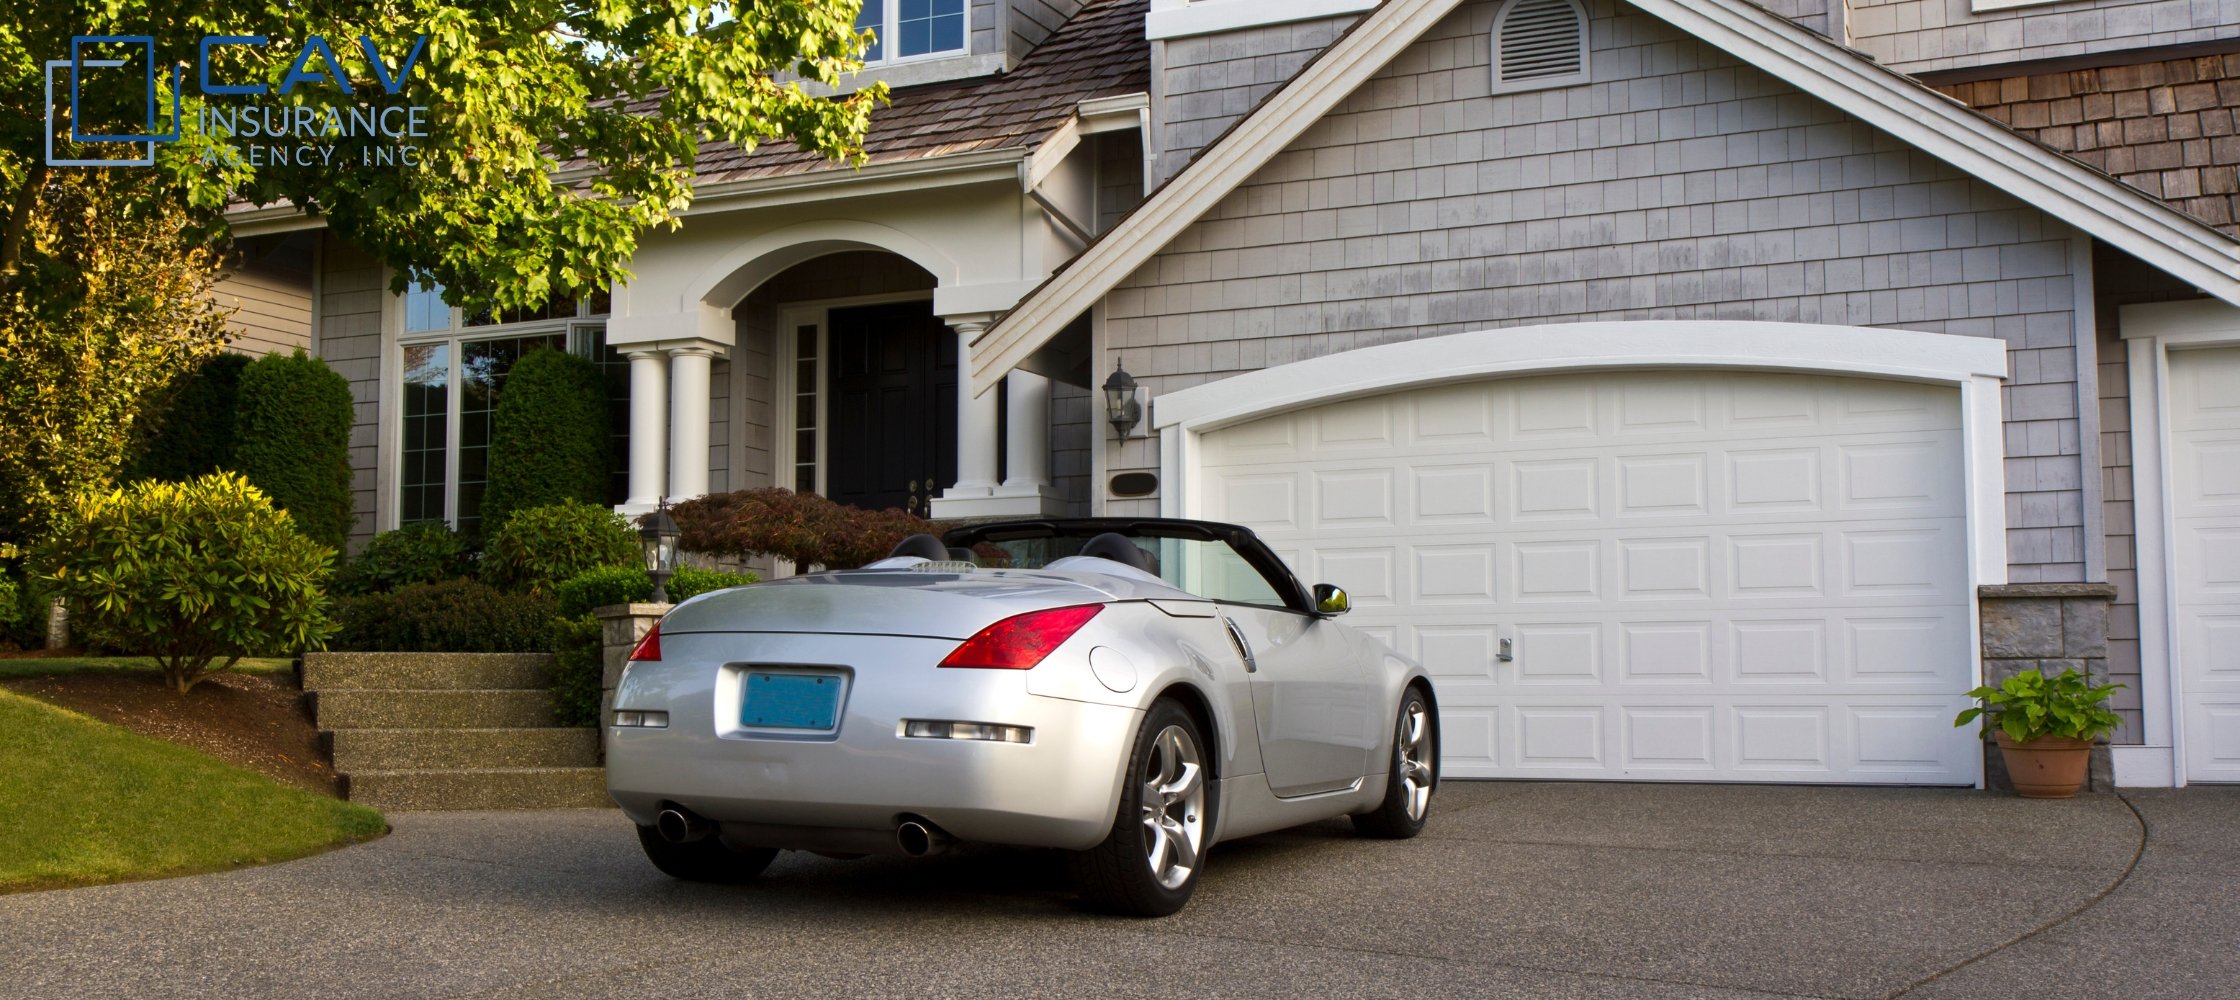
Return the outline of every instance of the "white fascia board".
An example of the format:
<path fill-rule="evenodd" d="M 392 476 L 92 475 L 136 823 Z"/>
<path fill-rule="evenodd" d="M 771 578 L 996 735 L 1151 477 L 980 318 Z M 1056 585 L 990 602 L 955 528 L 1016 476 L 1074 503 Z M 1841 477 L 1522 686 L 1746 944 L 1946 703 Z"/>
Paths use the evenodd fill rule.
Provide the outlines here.
<path fill-rule="evenodd" d="M 306 214 L 291 204 L 282 203 L 269 206 L 247 206 L 225 210 L 224 217 L 231 235 L 238 237 L 250 237 L 278 233 L 323 229 L 328 225 L 324 217 Z"/>
<path fill-rule="evenodd" d="M 688 216 L 799 203 L 837 197 L 858 197 L 1000 181 L 1019 182 L 1019 164 L 1034 153 L 1030 148 L 1008 148 L 872 164 L 858 169 L 823 170 L 800 174 L 756 178 L 695 187 L 693 203 L 679 215 Z"/>
<path fill-rule="evenodd" d="M 2228 302 L 2240 304 L 2240 244 L 2212 228 L 2075 161 L 2034 144 L 1988 118 L 1893 71 L 1882 68 L 1789 21 L 1751 5 L 1720 0 L 1635 0 L 1635 6 L 1815 97 Z"/>
<path fill-rule="evenodd" d="M 1378 0 L 1157 0 L 1146 14 L 1146 36 L 1151 40 L 1217 33 L 1252 27 L 1328 17 L 1368 10 L 1378 5 Z"/>
<path fill-rule="evenodd" d="M 1372 75 L 1458 6 L 1462 0 L 1391 0 L 1340 40 L 1158 192 L 972 345 L 971 393 L 985 393 L 1054 334 L 1090 308 L 1111 286 L 1172 241 L 1276 153 L 1312 126 Z"/>

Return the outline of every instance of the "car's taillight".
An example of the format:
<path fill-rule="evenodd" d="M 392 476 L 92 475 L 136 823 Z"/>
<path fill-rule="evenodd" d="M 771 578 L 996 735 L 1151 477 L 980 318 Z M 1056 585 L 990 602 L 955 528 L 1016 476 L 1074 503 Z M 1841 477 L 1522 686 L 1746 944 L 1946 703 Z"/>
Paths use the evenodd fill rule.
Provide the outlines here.
<path fill-rule="evenodd" d="M 660 638 L 660 623 L 657 621 L 642 639 L 634 647 L 628 658 L 629 662 L 660 661 L 662 657 Z"/>
<path fill-rule="evenodd" d="M 1082 627 L 1101 610 L 1102 605 L 1083 605 L 1027 613 L 1004 619 L 985 628 L 950 653 L 938 666 L 947 668 L 1031 669 Z"/>

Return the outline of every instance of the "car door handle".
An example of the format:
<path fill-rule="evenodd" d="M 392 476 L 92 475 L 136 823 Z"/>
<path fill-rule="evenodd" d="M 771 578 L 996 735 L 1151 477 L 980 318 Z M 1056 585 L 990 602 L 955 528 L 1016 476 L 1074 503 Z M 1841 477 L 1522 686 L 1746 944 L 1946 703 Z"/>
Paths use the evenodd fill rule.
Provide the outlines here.
<path fill-rule="evenodd" d="M 1223 621 L 1233 645 L 1243 661 L 1248 673 L 1257 671 L 1256 659 L 1250 649 L 1249 644 L 1241 631 L 1234 622 L 1225 618 Z"/>

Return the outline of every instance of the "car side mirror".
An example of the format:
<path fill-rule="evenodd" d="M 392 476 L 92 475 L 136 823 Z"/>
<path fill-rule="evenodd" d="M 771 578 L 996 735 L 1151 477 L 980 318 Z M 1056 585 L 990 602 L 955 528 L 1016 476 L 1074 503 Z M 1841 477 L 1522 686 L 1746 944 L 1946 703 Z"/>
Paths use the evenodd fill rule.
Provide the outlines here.
<path fill-rule="evenodd" d="M 1350 611 L 1350 600 L 1344 589 L 1328 584 L 1316 584 L 1313 589 L 1317 613 L 1327 616 L 1336 616 L 1345 614 Z"/>

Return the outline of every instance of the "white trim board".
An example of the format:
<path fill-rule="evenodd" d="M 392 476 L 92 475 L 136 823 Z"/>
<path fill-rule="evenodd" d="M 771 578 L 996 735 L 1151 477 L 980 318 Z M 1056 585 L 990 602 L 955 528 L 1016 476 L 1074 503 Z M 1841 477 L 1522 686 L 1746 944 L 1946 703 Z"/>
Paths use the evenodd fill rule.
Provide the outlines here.
<path fill-rule="evenodd" d="M 1154 0 L 1146 16 L 1146 35 L 1150 40 L 1208 34 L 1258 26 L 1286 23 L 1365 11 L 1377 6 L 1380 0 Z"/>
<path fill-rule="evenodd" d="M 2117 771 L 2117 783 L 2176 788 L 2186 786 L 2183 674 L 2178 668 L 2174 534 L 2170 502 L 2169 355 L 2174 350 L 2240 346 L 2240 309 L 2214 299 L 2122 306 L 2118 326 L 2128 352 L 2134 521 L 2144 747 L 2120 748 L 2130 760 Z"/>
<path fill-rule="evenodd" d="M 2074 160 L 2037 145 L 1964 106 L 1764 9 L 1732 0 L 1638 0 L 1635 6 L 1833 106 L 2228 302 L 2240 304 L 2240 242 Z M 1458 0 L 1390 0 L 1355 26 L 1115 228 L 1031 294 L 974 343 L 971 392 L 984 392 L 1119 282 L 1135 271 L 1460 4 Z"/>

